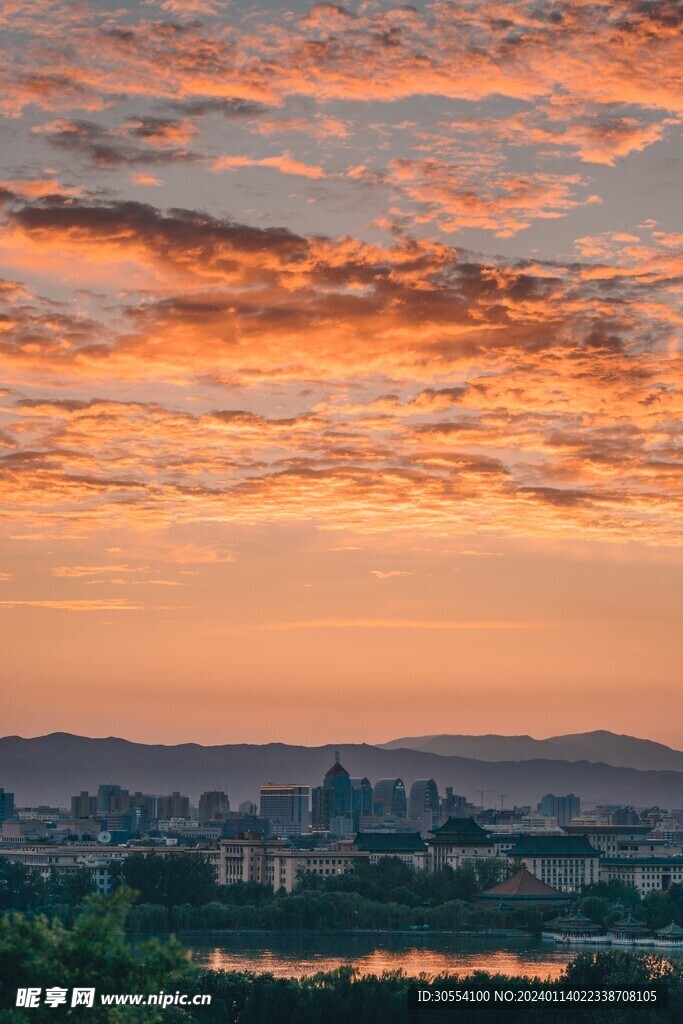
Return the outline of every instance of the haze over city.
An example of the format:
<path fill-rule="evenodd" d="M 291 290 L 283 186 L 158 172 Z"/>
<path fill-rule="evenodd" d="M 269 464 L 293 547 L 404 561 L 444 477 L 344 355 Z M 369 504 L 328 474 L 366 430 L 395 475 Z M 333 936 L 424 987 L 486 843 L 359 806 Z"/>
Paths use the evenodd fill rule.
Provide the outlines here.
<path fill-rule="evenodd" d="M 288 5 L 169 0 L 66 4 L 50 0 L 18 0 L 2 12 L 0 222 L 0 618 L 4 687 L 2 733 L 34 736 L 57 731 L 158 743 L 374 743 L 420 733 L 556 735 L 605 728 L 680 746 L 681 478 L 680 471 L 681 107 L 679 23 L 672 3 L 507 3 Z"/>

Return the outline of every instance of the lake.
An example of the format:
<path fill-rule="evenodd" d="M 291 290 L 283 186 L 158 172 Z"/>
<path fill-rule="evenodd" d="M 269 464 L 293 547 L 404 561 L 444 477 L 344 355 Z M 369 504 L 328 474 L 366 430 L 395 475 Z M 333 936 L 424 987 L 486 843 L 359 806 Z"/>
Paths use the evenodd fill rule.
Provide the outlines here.
<path fill-rule="evenodd" d="M 565 965 L 581 950 L 556 947 L 550 942 L 528 936 L 454 936 L 431 934 L 351 934 L 215 932 L 203 935 L 188 933 L 178 936 L 189 951 L 195 964 L 217 970 L 270 973 L 278 977 L 303 977 L 345 966 L 353 966 L 362 974 L 380 974 L 385 971 L 401 970 L 410 976 L 448 974 L 464 975 L 479 970 L 511 976 L 524 975 L 555 979 L 561 975 Z"/>

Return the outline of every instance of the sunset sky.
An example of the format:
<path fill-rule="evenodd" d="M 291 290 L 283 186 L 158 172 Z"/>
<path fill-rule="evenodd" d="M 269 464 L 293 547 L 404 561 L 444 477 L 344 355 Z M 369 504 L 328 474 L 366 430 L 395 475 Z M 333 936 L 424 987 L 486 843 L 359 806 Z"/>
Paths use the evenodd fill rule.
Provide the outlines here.
<path fill-rule="evenodd" d="M 0 732 L 28 736 L 59 730 L 156 742 L 376 742 L 402 735 L 445 732 L 554 734 L 606 727 L 683 746 L 681 370 L 683 52 L 679 4 L 630 0 L 323 4 L 198 0 L 6 0 L 1 9 L 0 112 L 0 621 L 4 686 Z"/>

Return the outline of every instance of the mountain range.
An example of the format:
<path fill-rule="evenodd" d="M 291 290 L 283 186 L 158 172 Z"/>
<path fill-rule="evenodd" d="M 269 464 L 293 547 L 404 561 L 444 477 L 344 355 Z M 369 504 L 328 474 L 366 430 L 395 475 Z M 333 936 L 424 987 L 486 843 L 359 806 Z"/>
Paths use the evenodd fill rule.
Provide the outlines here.
<path fill-rule="evenodd" d="M 495 762 L 500 761 L 542 759 L 569 761 L 586 760 L 642 770 L 683 771 L 683 752 L 653 741 L 598 730 L 590 732 L 555 736 L 539 740 L 527 735 L 509 736 L 492 734 L 477 736 L 450 734 L 399 738 L 380 745 L 387 749 L 407 748 L 447 756 L 457 756 Z"/>
<path fill-rule="evenodd" d="M 280 743 L 203 746 L 198 744 L 158 745 L 137 743 L 118 738 L 87 738 L 62 732 L 34 738 L 11 736 L 0 739 L 0 787 L 15 793 L 17 806 L 44 804 L 68 805 L 69 796 L 87 788 L 92 793 L 100 783 L 116 783 L 128 789 L 161 794 L 179 790 L 195 800 L 204 789 L 221 789 L 227 791 L 233 807 L 245 799 L 257 800 L 259 785 L 271 781 L 318 785 L 334 760 L 334 746 L 307 747 Z M 585 807 L 603 802 L 680 807 L 683 801 L 683 753 L 645 741 L 603 733 L 583 736 L 604 736 L 611 757 L 643 757 L 652 746 L 668 752 L 680 769 L 646 769 L 606 763 L 596 758 L 596 747 L 586 740 L 584 757 L 568 760 L 546 754 L 525 759 L 505 759 L 505 741 L 553 744 L 553 740 L 536 742 L 529 737 L 446 737 L 450 740 L 486 741 L 475 748 L 499 754 L 484 759 L 391 745 L 346 744 L 341 747 L 341 761 L 352 776 L 366 776 L 374 783 L 381 778 L 401 777 L 408 788 L 414 779 L 434 777 L 442 793 L 447 785 L 477 804 L 484 789 L 486 806 L 500 806 L 502 793 L 507 806 L 535 804 L 545 792 L 579 794 Z M 581 737 L 558 737 L 568 748 L 575 752 L 581 748 Z M 428 743 L 444 737 L 421 737 Z M 619 753 L 619 740 L 626 740 Z M 498 749 L 495 740 L 504 741 Z M 526 750 L 523 744 L 514 751 Z"/>

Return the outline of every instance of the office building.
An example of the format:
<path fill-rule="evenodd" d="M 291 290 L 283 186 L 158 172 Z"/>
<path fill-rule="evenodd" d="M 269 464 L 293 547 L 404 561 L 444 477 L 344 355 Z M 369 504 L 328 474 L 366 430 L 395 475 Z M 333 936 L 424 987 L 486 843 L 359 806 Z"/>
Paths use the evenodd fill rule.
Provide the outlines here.
<path fill-rule="evenodd" d="M 353 828 L 358 830 L 360 826 L 360 822 L 361 818 L 373 815 L 373 788 L 370 782 L 366 777 L 351 779 L 352 799 L 352 810 Z"/>
<path fill-rule="evenodd" d="M 585 885 L 599 881 L 599 867 L 600 853 L 590 844 L 585 836 L 563 835 L 522 835 L 514 846 L 505 855 L 518 863 L 524 865 L 533 875 L 562 892 L 577 892 Z"/>
<path fill-rule="evenodd" d="M 353 802 L 351 778 L 340 762 L 339 749 L 335 753 L 335 762 L 325 775 L 322 786 L 315 787 L 312 793 L 312 825 L 315 830 L 329 830 L 332 818 L 353 818 L 352 811 Z"/>
<path fill-rule="evenodd" d="M 97 802 L 97 815 L 108 814 L 112 809 L 112 801 L 115 796 L 121 793 L 121 786 L 114 784 L 102 784 L 98 787 Z"/>
<path fill-rule="evenodd" d="M 546 794 L 539 803 L 537 809 L 543 816 L 548 817 L 556 818 L 559 826 L 569 825 L 574 817 L 579 817 L 581 812 L 580 802 L 580 798 L 571 793 L 564 796 L 557 796 L 553 794 Z"/>
<path fill-rule="evenodd" d="M 271 886 L 277 891 L 283 889 L 288 892 L 293 891 L 301 874 L 310 873 L 324 879 L 352 871 L 358 860 L 367 862 L 369 858 L 367 851 L 353 849 L 350 844 L 300 850 L 289 848 L 285 840 L 267 840 L 258 835 L 248 834 L 222 841 L 220 845 L 220 882 L 227 884 L 252 881 Z"/>
<path fill-rule="evenodd" d="M 414 781 L 411 787 L 408 802 L 408 817 L 415 820 L 422 819 L 426 814 L 429 819 L 430 828 L 437 828 L 440 820 L 440 800 L 437 786 L 434 779 Z"/>
<path fill-rule="evenodd" d="M 92 796 L 86 791 L 81 791 L 80 795 L 71 797 L 70 808 L 71 818 L 76 820 L 79 819 L 97 816 L 98 798 L 96 795 Z"/>
<path fill-rule="evenodd" d="M 269 819 L 271 835 L 278 836 L 299 835 L 308 831 L 310 790 L 308 785 L 269 783 L 260 787 L 260 809 L 261 817 Z"/>
<path fill-rule="evenodd" d="M 6 791 L 2 788 L 0 788 L 0 822 L 15 818 L 14 817 L 14 794 Z"/>
<path fill-rule="evenodd" d="M 178 791 L 175 791 L 168 796 L 161 796 L 157 798 L 157 817 L 160 819 L 185 818 L 190 818 L 190 804 L 189 797 L 181 795 Z"/>
<path fill-rule="evenodd" d="M 382 779 L 375 784 L 373 792 L 373 812 L 376 817 L 385 817 L 400 818 L 407 817 L 407 803 L 405 785 L 399 777 L 395 779 Z"/>
<path fill-rule="evenodd" d="M 230 812 L 229 800 L 227 794 L 222 791 L 207 791 L 201 794 L 199 802 L 198 818 L 200 822 L 215 821 L 220 821 L 227 817 Z"/>

